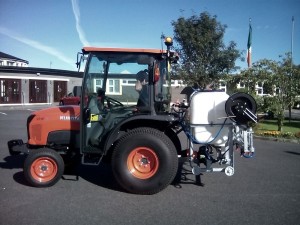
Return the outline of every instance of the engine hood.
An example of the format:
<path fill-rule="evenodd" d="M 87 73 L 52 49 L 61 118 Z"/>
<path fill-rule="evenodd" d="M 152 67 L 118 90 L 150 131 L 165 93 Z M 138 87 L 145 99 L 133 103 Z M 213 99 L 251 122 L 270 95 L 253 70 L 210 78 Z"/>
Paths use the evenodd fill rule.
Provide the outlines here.
<path fill-rule="evenodd" d="M 45 145 L 47 141 L 48 133 L 55 131 L 80 131 L 80 107 L 78 106 L 69 105 L 67 106 L 63 106 L 53 107 L 33 112 L 29 118 L 27 122 L 28 134 L 29 139 L 28 142 L 29 144 L 40 145 Z"/>
<path fill-rule="evenodd" d="M 69 120 L 74 121 L 78 120 L 79 121 L 80 110 L 80 106 L 74 105 L 67 105 L 65 106 L 61 106 L 48 108 L 33 112 L 32 114 L 39 117 L 43 118 L 43 120 L 46 119 L 53 119 L 57 121 L 62 121 Z"/>

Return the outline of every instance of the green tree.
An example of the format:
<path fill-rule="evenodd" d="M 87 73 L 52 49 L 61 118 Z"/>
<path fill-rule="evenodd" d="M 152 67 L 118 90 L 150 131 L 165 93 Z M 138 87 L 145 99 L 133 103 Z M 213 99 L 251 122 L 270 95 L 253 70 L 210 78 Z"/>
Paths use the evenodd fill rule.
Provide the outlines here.
<path fill-rule="evenodd" d="M 204 12 L 199 15 L 200 16 L 194 15 L 189 18 L 181 17 L 172 23 L 174 30 L 174 39 L 177 44 L 174 49 L 180 54 L 180 63 L 177 69 L 177 72 L 180 78 L 184 80 L 186 84 L 200 88 L 204 88 L 208 85 L 213 83 L 217 84 L 222 77 L 227 74 L 236 69 L 235 62 L 237 58 L 241 57 L 241 52 L 236 49 L 236 43 L 232 41 L 226 46 L 223 39 L 226 28 L 226 26 L 217 21 L 217 16 L 211 16 L 208 12 Z"/>
<path fill-rule="evenodd" d="M 260 98 L 257 98 L 261 104 L 258 108 L 265 111 L 271 111 L 277 119 L 278 131 L 281 131 L 282 129 L 285 116 L 284 112 L 292 105 L 296 97 L 299 93 L 299 75 L 300 73 L 298 67 L 292 66 L 288 53 L 285 58 L 284 56 L 281 61 L 268 60 L 266 59 L 260 60 L 252 65 L 252 68 L 241 71 L 241 74 L 238 76 L 240 80 L 248 83 L 249 90 L 248 88 L 249 94 L 255 90 L 255 84 L 259 82 L 263 83 L 268 89 L 268 93 L 272 96 L 268 97 L 264 97 L 262 102 Z"/>

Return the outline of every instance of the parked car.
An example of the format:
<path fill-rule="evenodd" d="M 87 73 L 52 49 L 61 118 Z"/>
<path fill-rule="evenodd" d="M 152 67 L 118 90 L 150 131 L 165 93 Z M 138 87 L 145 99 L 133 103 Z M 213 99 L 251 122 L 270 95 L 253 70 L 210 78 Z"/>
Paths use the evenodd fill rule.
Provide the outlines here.
<path fill-rule="evenodd" d="M 296 101 L 294 104 L 293 108 L 296 109 L 300 109 L 300 101 Z"/>
<path fill-rule="evenodd" d="M 60 99 L 59 105 L 79 105 L 80 103 L 80 97 L 78 96 L 74 96 L 73 93 L 69 93 L 68 95 Z"/>
<path fill-rule="evenodd" d="M 65 96 L 60 99 L 59 104 L 60 105 L 79 105 L 80 103 L 81 87 L 82 86 L 74 86 L 73 88 L 73 92 L 72 92 Z"/>

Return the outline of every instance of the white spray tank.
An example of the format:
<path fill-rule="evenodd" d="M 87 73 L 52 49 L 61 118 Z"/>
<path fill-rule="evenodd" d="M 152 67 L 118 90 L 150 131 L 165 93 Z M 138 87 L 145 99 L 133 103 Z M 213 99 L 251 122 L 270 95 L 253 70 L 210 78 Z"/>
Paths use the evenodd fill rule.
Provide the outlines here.
<path fill-rule="evenodd" d="M 227 116 L 225 109 L 225 104 L 229 97 L 225 92 L 221 91 L 202 91 L 193 93 L 190 99 L 190 124 L 192 133 L 197 142 L 204 144 L 212 144 L 220 146 L 224 146 L 228 138 L 228 126 L 223 126 Z"/>

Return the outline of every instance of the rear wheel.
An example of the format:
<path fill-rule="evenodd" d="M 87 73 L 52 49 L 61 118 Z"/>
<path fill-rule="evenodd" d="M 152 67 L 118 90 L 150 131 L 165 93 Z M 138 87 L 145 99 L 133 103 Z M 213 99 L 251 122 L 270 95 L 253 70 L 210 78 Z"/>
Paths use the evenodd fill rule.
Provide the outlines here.
<path fill-rule="evenodd" d="M 114 175 L 116 179 L 123 188 L 129 192 L 139 194 L 155 194 L 168 186 L 173 180 L 177 172 L 178 164 L 177 152 L 175 146 L 167 136 L 158 130 L 151 128 L 137 128 L 124 135 L 119 142 L 118 142 L 112 155 L 112 166 Z"/>
<path fill-rule="evenodd" d="M 53 185 L 58 182 L 63 174 L 64 170 L 64 162 L 62 158 L 56 151 L 49 149 L 44 149 L 42 150 L 37 150 L 29 154 L 25 160 L 24 165 L 24 175 L 29 184 L 36 187 L 48 187 Z"/>

